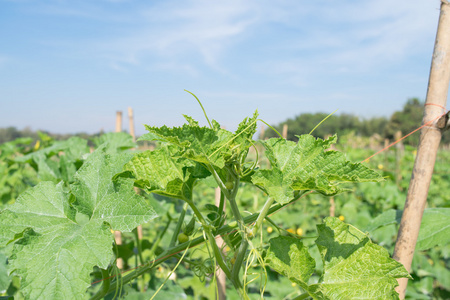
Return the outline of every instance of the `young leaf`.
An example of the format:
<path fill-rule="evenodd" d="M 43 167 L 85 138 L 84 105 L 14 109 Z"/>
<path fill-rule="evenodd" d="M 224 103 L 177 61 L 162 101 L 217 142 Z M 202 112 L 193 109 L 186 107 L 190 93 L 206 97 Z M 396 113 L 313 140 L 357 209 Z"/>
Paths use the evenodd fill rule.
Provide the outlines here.
<path fill-rule="evenodd" d="M 195 179 L 191 172 L 195 172 L 194 163 L 187 159 L 176 156 L 176 148 L 172 146 L 168 147 L 163 146 L 153 151 L 145 151 L 134 156 L 124 167 L 124 171 L 130 171 L 136 180 L 136 184 L 150 192 L 166 196 L 190 201 L 192 198 L 192 191 Z M 201 172 L 197 169 L 197 175 L 202 176 Z"/>
<path fill-rule="evenodd" d="M 329 217 L 324 220 L 324 224 L 317 225 L 319 236 L 316 242 L 322 257 L 324 268 L 323 275 L 319 283 L 310 285 L 307 291 L 314 299 L 400 299 L 394 289 L 398 284 L 396 278 L 409 277 L 408 273 L 402 264 L 390 258 L 387 250 L 380 246 L 373 244 L 367 236 L 357 229 L 340 221 L 338 218 Z"/>
<path fill-rule="evenodd" d="M 266 261 L 272 269 L 285 276 L 305 289 L 310 277 L 314 271 L 315 265 L 315 261 L 310 255 L 307 249 L 300 240 L 292 237 L 282 236 L 270 239 L 270 247 L 266 256 Z"/>
<path fill-rule="evenodd" d="M 150 132 L 140 137 L 140 140 L 155 140 L 171 144 L 176 146 L 183 150 L 183 156 L 191 160 L 208 165 L 214 165 L 220 169 L 224 167 L 225 163 L 225 154 L 230 151 L 227 146 L 228 141 L 232 138 L 232 133 L 222 129 L 213 129 L 206 127 L 200 127 L 192 118 L 188 118 L 189 124 L 185 124 L 181 127 L 175 127 L 171 128 L 164 126 L 160 128 L 146 125 L 146 129 Z"/>
<path fill-rule="evenodd" d="M 310 135 L 301 135 L 299 139 L 298 143 L 277 138 L 270 139 L 262 142 L 266 149 L 266 153 L 271 165 L 271 169 L 265 169 L 257 170 L 252 177 L 252 182 L 261 187 L 272 197 L 279 203 L 285 203 L 292 199 L 294 191 L 309 190 L 314 190 L 325 195 L 332 195 L 347 190 L 339 186 L 341 183 L 354 182 L 383 181 L 379 174 L 359 163 L 352 163 L 346 160 L 342 153 L 335 151 L 326 151 L 336 140 L 335 136 L 326 140 L 316 139 Z"/>

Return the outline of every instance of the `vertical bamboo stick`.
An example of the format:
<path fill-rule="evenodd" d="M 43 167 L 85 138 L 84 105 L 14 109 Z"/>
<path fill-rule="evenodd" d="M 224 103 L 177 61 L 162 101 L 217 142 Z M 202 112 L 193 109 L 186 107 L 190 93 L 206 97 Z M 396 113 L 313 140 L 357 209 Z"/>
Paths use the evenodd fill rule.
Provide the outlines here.
<path fill-rule="evenodd" d="M 117 111 L 116 114 L 116 123 L 115 132 L 122 132 L 122 111 Z"/>
<path fill-rule="evenodd" d="M 423 119 L 423 124 L 430 124 L 422 128 L 416 157 L 412 175 L 407 195 L 405 206 L 393 255 L 394 259 L 402 263 L 409 272 L 410 270 L 424 209 L 426 205 L 428 191 L 436 158 L 438 148 L 441 138 L 441 131 L 436 125 L 436 120 L 443 112 L 447 99 L 450 76 L 450 3 L 446 0 L 442 0 L 441 5 L 439 21 L 431 67 Z M 404 299 L 408 280 L 405 278 L 398 279 L 399 285 L 396 290 L 400 293 L 400 299 Z"/>
<path fill-rule="evenodd" d="M 284 124 L 283 127 L 282 135 L 284 139 L 287 139 L 288 129 L 288 125 L 286 124 Z"/>

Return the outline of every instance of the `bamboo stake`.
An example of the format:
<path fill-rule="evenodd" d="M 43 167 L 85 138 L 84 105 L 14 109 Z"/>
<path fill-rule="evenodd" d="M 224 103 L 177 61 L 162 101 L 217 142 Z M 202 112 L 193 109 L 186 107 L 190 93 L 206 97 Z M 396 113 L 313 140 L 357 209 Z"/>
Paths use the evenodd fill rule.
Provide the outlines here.
<path fill-rule="evenodd" d="M 122 113 L 121 111 L 117 111 L 116 114 L 116 123 L 115 132 L 122 132 Z"/>
<path fill-rule="evenodd" d="M 287 139 L 288 129 L 288 125 L 286 124 L 283 125 L 282 137 L 285 139 Z"/>
<path fill-rule="evenodd" d="M 436 124 L 437 118 L 444 113 L 447 99 L 450 76 L 450 3 L 446 0 L 442 0 L 441 5 L 439 21 L 431 67 L 426 100 L 424 111 L 423 124 L 432 123 L 422 128 L 416 157 L 413 171 L 407 195 L 406 201 L 393 256 L 398 261 L 402 263 L 409 272 L 410 270 L 423 213 L 426 203 L 428 191 L 436 158 L 438 148 L 441 138 L 442 133 Z M 400 299 L 404 299 L 408 280 L 407 278 L 398 279 L 399 285 L 396 289 L 400 296 Z"/>

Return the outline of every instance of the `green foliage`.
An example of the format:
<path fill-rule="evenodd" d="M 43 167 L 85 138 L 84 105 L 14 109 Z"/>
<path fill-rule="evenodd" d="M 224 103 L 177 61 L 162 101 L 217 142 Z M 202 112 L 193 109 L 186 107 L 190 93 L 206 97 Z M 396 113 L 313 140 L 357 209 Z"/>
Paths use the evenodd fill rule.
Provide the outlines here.
<path fill-rule="evenodd" d="M 307 191 L 312 190 L 327 195 L 333 195 L 346 190 L 339 185 L 346 182 L 356 182 L 381 181 L 382 179 L 379 174 L 358 163 L 354 164 L 347 161 L 342 153 L 335 151 L 326 151 L 337 139 L 336 135 L 326 140 L 316 139 L 309 135 L 304 135 L 299 137 L 298 143 L 293 142 L 282 139 L 271 139 L 263 142 L 271 167 L 269 170 L 259 169 L 252 177 L 252 182 L 256 185 L 262 187 L 266 193 L 280 203 L 287 203 L 290 199 L 294 198 L 294 191 Z"/>
<path fill-rule="evenodd" d="M 113 256 L 111 228 L 115 230 L 130 231 L 138 225 L 157 217 L 155 213 L 133 190 L 133 183 L 125 179 L 111 180 L 113 175 L 121 170 L 124 164 L 130 159 L 130 155 L 120 154 L 112 156 L 104 152 L 106 144 L 91 154 L 83 165 L 74 175 L 74 181 L 69 190 L 61 180 L 58 184 L 45 181 L 21 194 L 17 201 L 1 212 L 0 237 L 0 245 L 4 246 L 8 243 L 15 243 L 9 259 L 11 272 L 21 277 L 21 291 L 29 299 L 85 299 L 85 289 L 90 286 L 90 275 L 95 265 L 106 270 Z M 47 148 L 46 154 L 61 150 L 60 145 Z M 75 149 L 71 147 L 68 155 Z"/>
<path fill-rule="evenodd" d="M 429 208 L 424 211 L 416 247 L 417 250 L 426 250 L 436 246 L 437 245 L 445 245 L 450 243 L 450 208 Z M 371 222 L 367 229 L 370 232 L 375 230 L 383 226 L 386 226 L 392 224 L 400 224 L 403 211 L 393 210 L 388 210 L 375 218 Z"/>
<path fill-rule="evenodd" d="M 245 119 L 233 133 L 224 129 L 213 119 L 208 127 L 201 127 L 198 122 L 185 115 L 187 124 L 175 128 L 146 126 L 149 132 L 140 139 L 157 144 L 156 150 L 142 152 L 133 150 L 136 146 L 129 135 L 110 133 L 94 139 L 95 151 L 91 153 L 86 140 L 75 138 L 59 142 L 41 135 L 42 145 L 33 148 L 24 140 L 0 146 L 0 170 L 8 177 L 25 169 L 34 180 L 16 200 L 11 190 L 4 194 L 8 199 L 0 214 L 0 246 L 8 246 L 0 249 L 0 289 L 7 290 L 3 295 L 15 295 L 27 299 L 112 299 L 114 294 L 127 299 L 147 299 L 156 294 L 155 299 L 167 297 L 185 299 L 216 298 L 214 272 L 219 265 L 231 283 L 226 295 L 231 299 L 279 299 L 283 298 L 348 299 L 359 297 L 370 299 L 398 299 L 394 289 L 397 278 L 409 276 L 402 266 L 390 258 L 385 247 L 391 247 L 403 195 L 387 175 L 390 171 L 379 167 L 381 174 L 360 163 L 353 163 L 341 152 L 329 149 L 336 141 L 336 135 L 324 140 L 308 135 L 299 135 L 296 142 L 275 138 L 257 144 L 252 138 L 256 132 L 257 113 Z M 448 257 L 448 211 L 437 209 L 428 211 L 424 217 L 423 238 L 419 244 L 420 249 L 430 249 L 416 257 L 412 276 L 420 279 L 409 291 L 410 295 L 418 295 L 422 291 L 444 295 L 448 272 L 443 257 Z M 373 243 L 366 234 L 336 218 L 323 218 L 329 215 L 327 196 L 335 196 L 336 210 L 352 224 L 368 230 L 373 240 L 380 242 L 380 246 Z M 118 277 L 114 261 L 120 257 L 126 268 L 137 267 L 131 272 Z M 115 245 L 111 230 L 123 231 L 123 245 Z M 366 155 L 347 149 L 353 161 L 359 161 Z M 434 204 L 446 203 L 446 194 L 434 198 Z M 216 243 L 216 235 L 221 235 L 226 243 L 221 249 Z M 137 225 L 143 225 L 144 239 L 138 239 Z M 221 195 L 219 204 L 213 205 L 217 186 Z M 177 278 L 168 278 L 175 267 Z M 375 160 L 369 163 L 375 167 L 380 164 Z M 271 231 L 262 230 L 270 223 Z M 373 219 L 387 209 L 387 214 Z M 440 290 L 432 288 L 438 281 Z"/>

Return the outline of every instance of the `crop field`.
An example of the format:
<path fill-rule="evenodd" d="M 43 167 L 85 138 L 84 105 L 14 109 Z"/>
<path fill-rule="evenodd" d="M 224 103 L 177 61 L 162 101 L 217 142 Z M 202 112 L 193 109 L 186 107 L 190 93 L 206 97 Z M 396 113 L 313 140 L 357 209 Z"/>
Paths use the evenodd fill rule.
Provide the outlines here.
<path fill-rule="evenodd" d="M 382 148 L 382 144 L 350 135 L 317 139 L 309 135 L 301 136 L 297 143 L 280 138 L 252 141 L 256 128 L 256 115 L 245 119 L 234 133 L 226 131 L 213 121 L 210 127 L 201 127 L 188 116 L 186 126 L 175 128 L 146 127 L 149 133 L 140 138 L 151 142 L 152 150 L 140 149 L 129 134 L 123 133 L 108 133 L 90 141 L 75 137 L 60 142 L 44 136 L 37 142 L 24 138 L 0 145 L 0 258 L 0 290 L 2 299 L 166 299 L 216 299 L 221 292 L 229 299 L 350 299 L 356 295 L 372 299 L 398 299 L 394 289 L 398 278 L 409 276 L 401 264 L 391 259 L 416 153 L 415 147 L 398 145 L 376 155 L 367 162 L 361 162 Z M 406 299 L 450 299 L 448 214 L 450 202 L 450 151 L 441 148 L 438 154 L 415 254 L 406 295 Z M 225 290 L 218 290 L 217 282 L 222 280 L 226 274 Z"/>

